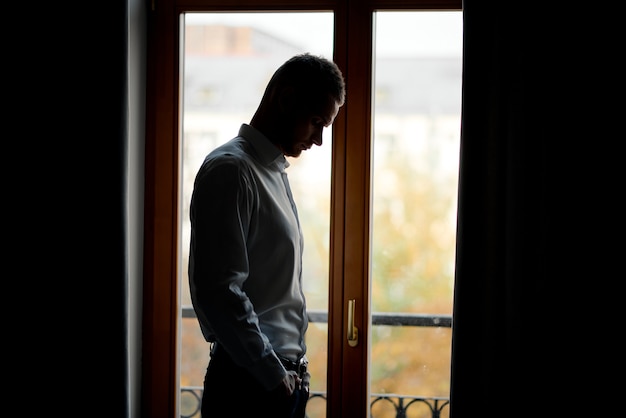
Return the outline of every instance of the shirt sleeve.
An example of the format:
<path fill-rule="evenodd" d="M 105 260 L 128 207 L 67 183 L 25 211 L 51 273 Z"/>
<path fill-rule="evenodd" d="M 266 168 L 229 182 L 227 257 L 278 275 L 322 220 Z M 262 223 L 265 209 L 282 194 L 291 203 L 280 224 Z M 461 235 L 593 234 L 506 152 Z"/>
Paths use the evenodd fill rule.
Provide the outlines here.
<path fill-rule="evenodd" d="M 189 279 L 192 302 L 205 337 L 209 341 L 215 340 L 227 351 L 235 363 L 247 369 L 269 390 L 278 386 L 286 374 L 268 339 L 261 331 L 254 307 L 242 287 L 248 276 L 249 268 L 246 241 L 251 220 L 254 215 L 256 199 L 254 179 L 247 167 L 240 160 L 224 157 L 220 160 L 205 163 L 197 175 L 190 205 L 191 235 L 189 269 Z"/>

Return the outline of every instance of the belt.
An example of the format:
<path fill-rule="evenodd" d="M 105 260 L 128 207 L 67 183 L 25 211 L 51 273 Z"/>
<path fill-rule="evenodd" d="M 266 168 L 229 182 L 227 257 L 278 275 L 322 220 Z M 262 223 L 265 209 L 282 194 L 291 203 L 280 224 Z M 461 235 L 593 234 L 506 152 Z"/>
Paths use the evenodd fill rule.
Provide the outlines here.
<path fill-rule="evenodd" d="M 296 361 L 293 361 L 278 355 L 279 359 L 283 365 L 287 370 L 295 371 L 298 373 L 299 377 L 303 377 L 307 370 L 308 366 L 308 359 L 304 355 Z"/>
<path fill-rule="evenodd" d="M 300 357 L 297 361 L 293 361 L 279 355 L 277 355 L 279 359 L 285 368 L 286 369 L 292 371 L 296 371 L 301 379 L 306 372 L 308 368 L 308 360 L 306 356 Z M 225 350 L 220 345 L 215 342 L 211 343 L 211 357 L 218 357 L 225 356 L 229 357 Z"/>

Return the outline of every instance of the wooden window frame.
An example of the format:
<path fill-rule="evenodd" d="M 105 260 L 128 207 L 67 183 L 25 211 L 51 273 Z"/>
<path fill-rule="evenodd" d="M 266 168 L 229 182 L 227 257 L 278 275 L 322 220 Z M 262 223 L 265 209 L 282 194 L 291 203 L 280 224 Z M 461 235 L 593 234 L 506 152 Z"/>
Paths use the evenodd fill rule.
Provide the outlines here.
<path fill-rule="evenodd" d="M 151 0 L 148 18 L 148 62 L 146 115 L 144 261 L 142 344 L 142 416 L 153 418 L 179 418 L 178 341 L 180 318 L 178 271 L 179 170 L 180 166 L 179 137 L 179 83 L 178 63 L 179 13 L 193 11 L 333 11 L 335 18 L 334 59 L 343 71 L 347 81 L 347 102 L 334 122 L 332 201 L 330 271 L 328 392 L 338 396 L 328 396 L 327 417 L 368 417 L 367 370 L 361 366 L 367 357 L 366 347 L 347 353 L 344 325 L 346 299 L 353 299 L 368 302 L 367 285 L 369 274 L 366 268 L 369 255 L 369 211 L 370 191 L 369 177 L 370 145 L 366 139 L 371 138 L 372 12 L 378 10 L 392 11 L 431 10 L 462 10 L 462 0 L 421 1 L 351 0 L 267 0 L 263 1 L 245 0 Z M 367 303 L 358 303 L 355 313 L 355 324 L 367 324 L 369 315 Z M 344 240 L 348 233 L 357 244 L 344 249 Z M 342 377 L 349 374 L 352 382 L 359 382 L 360 387 L 353 387 Z M 367 327 L 361 326 L 360 338 L 367 342 Z M 346 208 L 363 208 L 347 214 Z"/>

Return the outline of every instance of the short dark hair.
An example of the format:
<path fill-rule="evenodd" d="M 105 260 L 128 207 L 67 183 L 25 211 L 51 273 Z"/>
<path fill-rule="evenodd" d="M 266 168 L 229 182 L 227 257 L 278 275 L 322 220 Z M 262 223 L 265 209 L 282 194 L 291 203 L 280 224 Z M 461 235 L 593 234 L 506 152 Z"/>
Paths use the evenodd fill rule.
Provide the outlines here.
<path fill-rule="evenodd" d="M 336 63 L 324 57 L 313 55 L 309 53 L 304 53 L 292 57 L 278 68 L 268 83 L 268 88 L 272 89 L 278 85 L 291 85 L 299 91 L 312 94 L 329 94 L 342 106 L 345 100 L 345 82 L 341 71 Z"/>

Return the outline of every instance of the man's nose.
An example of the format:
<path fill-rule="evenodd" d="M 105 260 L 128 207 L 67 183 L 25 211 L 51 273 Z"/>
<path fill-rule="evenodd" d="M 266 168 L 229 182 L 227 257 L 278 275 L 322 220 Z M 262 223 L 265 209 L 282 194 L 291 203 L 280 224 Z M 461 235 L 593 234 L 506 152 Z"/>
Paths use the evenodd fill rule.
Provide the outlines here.
<path fill-rule="evenodd" d="M 313 143 L 318 146 L 321 146 L 323 141 L 322 138 L 322 132 L 320 131 L 318 135 L 317 134 L 313 140 Z"/>

